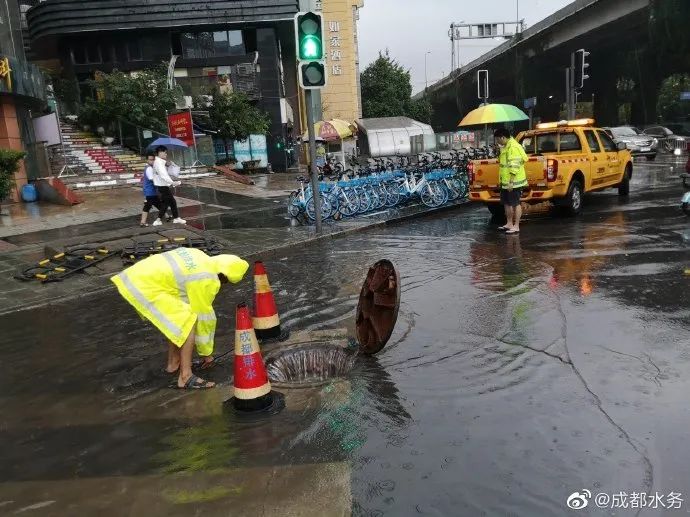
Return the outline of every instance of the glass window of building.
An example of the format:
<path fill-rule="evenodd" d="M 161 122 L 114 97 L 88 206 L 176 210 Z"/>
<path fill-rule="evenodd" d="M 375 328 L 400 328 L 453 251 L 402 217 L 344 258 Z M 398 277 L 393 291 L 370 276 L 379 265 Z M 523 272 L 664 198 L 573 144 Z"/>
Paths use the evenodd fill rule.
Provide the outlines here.
<path fill-rule="evenodd" d="M 100 45 L 88 45 L 86 51 L 87 49 L 87 58 L 89 63 L 97 63 L 101 62 Z"/>
<path fill-rule="evenodd" d="M 194 59 L 216 57 L 221 57 L 239 55 L 245 55 L 245 47 L 242 35 L 242 31 L 217 31 L 213 32 L 187 33 L 181 35 L 182 54 L 184 58 L 190 58 Z"/>
<path fill-rule="evenodd" d="M 141 47 L 138 39 L 134 39 L 127 42 L 127 52 L 129 61 L 140 61 L 143 59 L 142 54 Z"/>
<path fill-rule="evenodd" d="M 86 51 L 84 47 L 80 46 L 72 48 L 73 63 L 77 64 L 86 64 L 87 62 Z"/>
<path fill-rule="evenodd" d="M 214 50 L 215 56 L 221 56 L 244 55 L 245 53 L 244 44 L 241 31 L 217 31 L 213 33 L 214 45 Z"/>

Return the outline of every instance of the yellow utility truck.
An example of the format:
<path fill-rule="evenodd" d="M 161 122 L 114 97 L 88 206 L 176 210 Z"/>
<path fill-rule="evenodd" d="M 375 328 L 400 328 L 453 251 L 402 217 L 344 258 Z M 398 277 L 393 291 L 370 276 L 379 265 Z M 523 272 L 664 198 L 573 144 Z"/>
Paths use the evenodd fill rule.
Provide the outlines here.
<path fill-rule="evenodd" d="M 520 133 L 516 139 L 524 148 L 529 159 L 525 166 L 528 184 L 522 191 L 521 202 L 531 204 L 549 201 L 573 216 L 581 211 L 583 194 L 616 187 L 620 196 L 628 196 L 629 184 L 633 170 L 633 160 L 624 143 L 616 143 L 604 130 L 595 127 L 592 119 L 577 120 L 538 124 L 535 129 Z M 500 200 L 499 169 L 498 159 L 473 160 L 469 165 L 470 201 L 485 203 L 492 214 L 499 215 L 504 213 Z"/>

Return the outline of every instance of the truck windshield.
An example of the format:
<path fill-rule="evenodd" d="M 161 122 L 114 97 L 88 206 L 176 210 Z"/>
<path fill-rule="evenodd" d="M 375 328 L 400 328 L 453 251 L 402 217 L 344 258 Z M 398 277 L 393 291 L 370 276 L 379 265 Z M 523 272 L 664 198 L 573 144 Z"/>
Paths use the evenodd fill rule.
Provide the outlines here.
<path fill-rule="evenodd" d="M 520 142 L 528 155 L 543 154 L 550 154 L 576 151 L 581 150 L 581 146 L 578 135 L 573 132 L 554 131 L 556 132 L 547 132 L 524 136 Z"/>

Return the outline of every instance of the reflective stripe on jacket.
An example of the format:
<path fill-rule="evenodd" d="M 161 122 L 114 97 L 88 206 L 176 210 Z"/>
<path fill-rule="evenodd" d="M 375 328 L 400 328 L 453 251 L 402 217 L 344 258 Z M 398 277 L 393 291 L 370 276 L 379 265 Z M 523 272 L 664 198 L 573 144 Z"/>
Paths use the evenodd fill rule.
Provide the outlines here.
<path fill-rule="evenodd" d="M 223 261 L 219 261 L 220 257 L 210 257 L 200 250 L 187 248 L 178 249 L 149 257 L 130 267 L 111 278 L 124 298 L 142 315 L 152 323 L 172 342 L 181 347 L 196 323 L 195 343 L 197 351 L 202 357 L 213 353 L 216 318 L 212 304 L 221 286 L 218 273 L 231 274 L 240 280 L 250 265 L 237 256 L 223 255 Z"/>
<path fill-rule="evenodd" d="M 528 158 L 522 146 L 515 139 L 511 137 L 501 151 L 499 157 L 500 180 L 501 188 L 508 188 L 512 176 L 512 182 L 513 188 L 520 188 L 528 185 L 524 164 Z"/>

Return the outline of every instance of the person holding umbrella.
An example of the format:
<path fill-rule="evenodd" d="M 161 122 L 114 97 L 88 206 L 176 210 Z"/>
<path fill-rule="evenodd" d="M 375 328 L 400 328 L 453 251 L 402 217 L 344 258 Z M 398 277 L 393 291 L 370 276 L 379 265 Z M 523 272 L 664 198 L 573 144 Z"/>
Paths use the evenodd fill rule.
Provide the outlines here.
<path fill-rule="evenodd" d="M 513 138 L 508 130 L 504 128 L 499 128 L 494 133 L 494 138 L 501 148 L 499 159 L 501 198 L 506 214 L 506 224 L 498 229 L 510 234 L 517 234 L 520 230 L 519 225 L 522 213 L 520 201 L 523 188 L 528 184 L 524 165 L 528 158 L 522 146 Z"/>
<path fill-rule="evenodd" d="M 168 206 L 171 210 L 174 224 L 186 224 L 186 220 L 180 218 L 176 201 L 170 187 L 180 185 L 180 182 L 172 179 L 168 171 L 168 166 L 170 163 L 167 159 L 167 147 L 160 145 L 155 148 L 156 157 L 153 164 L 153 181 L 160 196 L 161 206 L 159 212 L 159 217 L 153 222 L 153 226 L 158 226 L 163 224 L 162 217 L 167 212 Z"/>

